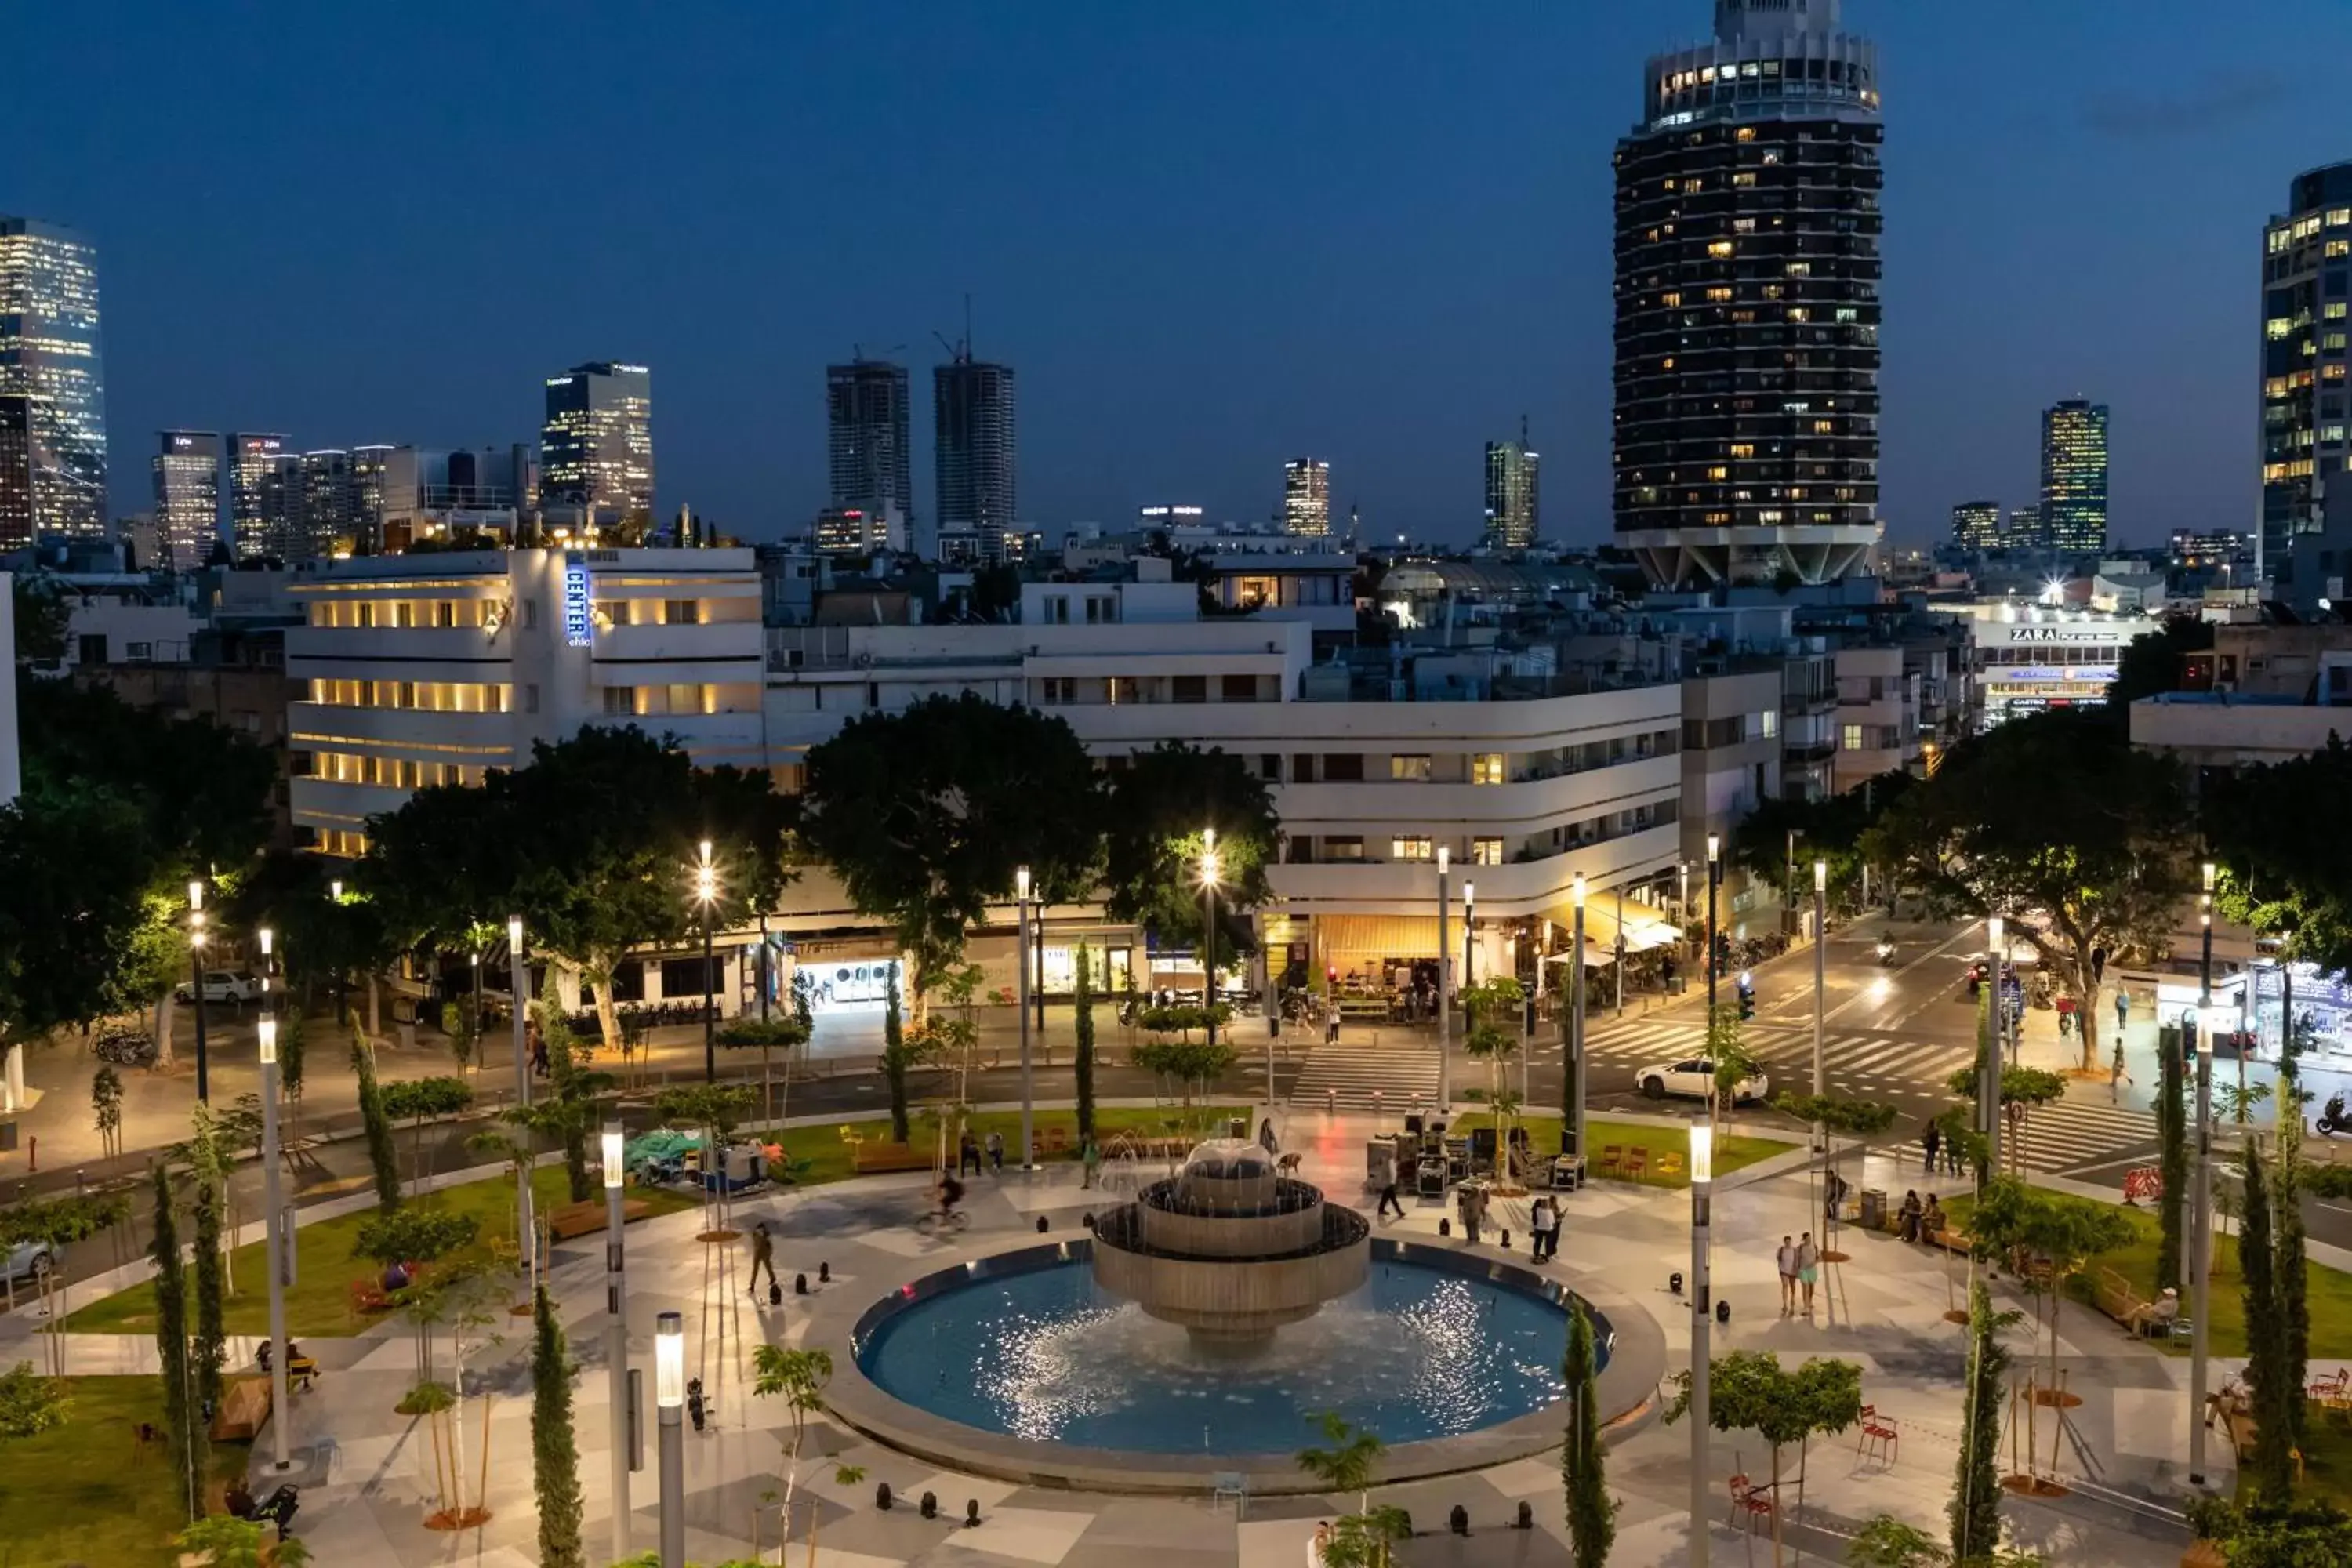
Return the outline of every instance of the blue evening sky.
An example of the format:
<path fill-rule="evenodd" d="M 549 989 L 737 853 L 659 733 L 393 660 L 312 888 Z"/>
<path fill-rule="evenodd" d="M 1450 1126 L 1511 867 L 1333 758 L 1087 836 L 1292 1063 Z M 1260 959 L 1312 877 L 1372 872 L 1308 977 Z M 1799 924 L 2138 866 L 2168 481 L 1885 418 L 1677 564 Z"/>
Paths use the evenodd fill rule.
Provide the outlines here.
<path fill-rule="evenodd" d="M 1321 455 L 1369 527 L 1467 538 L 1479 507 L 1480 445 L 1528 417 L 1544 459 L 1544 531 L 1590 542 L 1608 527 L 1611 146 L 1636 113 L 1643 57 L 1708 29 L 1708 0 L 1453 0 L 1445 5 L 1275 0 L 748 3 L 211 4 L 19 0 L 0 106 L 0 208 L 79 226 L 100 243 L 116 504 L 143 508 L 154 427 L 286 429 L 303 444 L 491 445 L 535 436 L 542 376 L 590 357 L 652 365 L 659 495 L 766 538 L 825 501 L 821 368 L 861 343 L 914 366 L 918 508 L 930 512 L 929 369 L 973 295 L 977 349 L 1019 371 L 1021 514 L 1050 529 L 1174 500 L 1243 520 L 1268 514 L 1286 455 Z M 1953 500 L 2032 499 L 2040 405 L 2078 393 L 2112 404 L 2115 532 L 2137 542 L 2179 525 L 2243 525 L 2254 510 L 2259 228 L 2299 169 L 2352 154 L 2336 64 L 2352 56 L 2352 7 L 2343 1 L 1848 0 L 1846 24 L 1881 45 L 1887 121 L 1884 513 L 1898 540 L 1940 535 Z"/>

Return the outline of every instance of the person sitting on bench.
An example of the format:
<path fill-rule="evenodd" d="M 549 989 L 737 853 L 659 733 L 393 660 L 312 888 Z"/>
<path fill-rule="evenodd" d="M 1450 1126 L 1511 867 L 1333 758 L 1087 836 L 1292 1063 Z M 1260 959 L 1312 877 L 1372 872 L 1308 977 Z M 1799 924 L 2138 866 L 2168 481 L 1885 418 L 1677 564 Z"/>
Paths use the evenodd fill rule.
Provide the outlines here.
<path fill-rule="evenodd" d="M 2136 1305 L 2127 1315 L 2125 1325 L 2130 1331 L 2147 1337 L 2168 1335 L 2179 1311 L 2179 1300 L 2177 1289 L 2167 1287 L 2155 1300 Z"/>

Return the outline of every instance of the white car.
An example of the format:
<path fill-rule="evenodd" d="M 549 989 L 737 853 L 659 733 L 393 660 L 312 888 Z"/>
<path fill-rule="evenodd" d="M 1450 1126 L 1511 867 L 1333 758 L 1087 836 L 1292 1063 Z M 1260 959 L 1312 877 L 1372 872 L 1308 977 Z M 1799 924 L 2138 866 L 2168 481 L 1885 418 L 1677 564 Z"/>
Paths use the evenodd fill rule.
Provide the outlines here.
<path fill-rule="evenodd" d="M 0 1258 L 0 1281 L 37 1283 L 39 1279 L 51 1271 L 56 1262 L 55 1251 L 49 1242 L 35 1240 L 20 1244 Z"/>
<path fill-rule="evenodd" d="M 1715 1093 L 1715 1063 L 1704 1058 L 1690 1058 L 1673 1063 L 1647 1066 L 1638 1069 L 1634 1079 L 1643 1094 L 1652 1099 L 1674 1097 L 1706 1100 Z M 1769 1076 L 1760 1071 L 1739 1081 L 1733 1095 L 1736 1102 L 1765 1100 L 1769 1092 Z"/>
<path fill-rule="evenodd" d="M 261 981 L 253 976 L 228 971 L 213 971 L 205 973 L 203 980 L 204 999 L 207 1003 L 226 1003 L 239 1004 L 256 1000 L 263 994 Z M 194 983 L 184 981 L 174 986 L 174 999 L 186 1004 L 194 999 Z"/>

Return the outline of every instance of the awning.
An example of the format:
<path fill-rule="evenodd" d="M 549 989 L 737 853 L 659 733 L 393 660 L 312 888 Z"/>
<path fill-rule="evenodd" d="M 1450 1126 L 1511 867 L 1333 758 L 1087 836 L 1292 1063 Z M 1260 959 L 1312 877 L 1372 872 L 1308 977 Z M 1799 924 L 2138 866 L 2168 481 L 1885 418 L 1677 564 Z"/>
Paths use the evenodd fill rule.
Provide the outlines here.
<path fill-rule="evenodd" d="M 1675 944 L 1681 940 L 1681 931 L 1639 903 L 1628 902 L 1623 905 L 1623 945 L 1628 954 Z M 1588 899 L 1585 912 L 1586 939 L 1613 951 L 1620 930 L 1614 900 L 1602 901 Z"/>
<path fill-rule="evenodd" d="M 1606 968 L 1614 963 L 1613 950 L 1595 944 L 1588 936 L 1585 951 L 1585 963 L 1588 969 Z M 1545 955 L 1546 963 L 1565 963 L 1570 955 L 1567 951 L 1562 951 Z"/>
<path fill-rule="evenodd" d="M 1433 958 L 1438 952 L 1438 924 L 1436 916 L 1329 915 L 1318 918 L 1315 927 L 1323 962 L 1347 969 L 1369 960 Z M 1450 926 L 1454 940 L 1459 941 L 1460 926 L 1458 915 Z"/>

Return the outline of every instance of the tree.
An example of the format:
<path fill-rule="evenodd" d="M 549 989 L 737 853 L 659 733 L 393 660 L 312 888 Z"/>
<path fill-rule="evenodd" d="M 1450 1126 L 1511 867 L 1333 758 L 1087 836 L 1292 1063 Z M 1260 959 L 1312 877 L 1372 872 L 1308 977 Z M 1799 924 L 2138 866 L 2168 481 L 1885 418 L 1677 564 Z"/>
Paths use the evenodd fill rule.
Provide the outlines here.
<path fill-rule="evenodd" d="M 1852 1568 L 2042 1568 L 2043 1560 L 2037 1554 L 1997 1547 L 1986 1553 L 1961 1558 L 1950 1553 L 1926 1532 L 1885 1514 L 1867 1521 L 1850 1544 L 1844 1562 Z"/>
<path fill-rule="evenodd" d="M 784 1444 L 787 1464 L 782 1510 L 784 1544 L 789 1544 L 800 1456 L 809 1418 L 824 1410 L 823 1393 L 835 1370 L 829 1352 L 762 1344 L 756 1352 L 754 1394 L 782 1397 L 791 1426 Z"/>
<path fill-rule="evenodd" d="M 1723 1119 L 1732 1114 L 1739 1083 L 1756 1075 L 1761 1068 L 1760 1061 L 1745 1043 L 1736 1006 L 1719 1005 L 1710 1009 L 1706 1024 L 1706 1056 L 1712 1061 L 1715 1094 L 1709 1107 L 1711 1114 Z"/>
<path fill-rule="evenodd" d="M 2021 1173 L 2024 1169 L 2022 1142 L 2032 1109 L 2063 1098 L 2067 1081 L 2058 1074 L 2044 1069 L 2004 1065 L 2000 1074 L 2000 1100 L 2012 1124 L 2016 1134 L 2006 1140 L 2004 1146 L 2012 1172 Z M 1973 1066 L 1954 1070 L 1946 1082 L 1953 1094 L 1973 1100 L 1979 1091 L 1979 1068 Z"/>
<path fill-rule="evenodd" d="M 202 1410 L 217 1410 L 221 1401 L 226 1347 L 223 1269 L 222 1194 L 208 1182 L 198 1181 L 194 1195 L 194 1273 L 196 1290 L 196 1329 L 191 1353 L 196 1398 Z"/>
<path fill-rule="evenodd" d="M 1354 1427 L 1335 1411 L 1325 1411 L 1316 1418 L 1328 1446 L 1311 1446 L 1297 1451 L 1295 1458 L 1299 1468 L 1317 1479 L 1332 1494 L 1358 1493 L 1360 1512 L 1369 1511 L 1369 1490 L 1386 1445 L 1376 1434 Z"/>
<path fill-rule="evenodd" d="M 897 967 L 893 964 L 886 991 L 885 1045 L 881 1059 L 888 1097 L 892 1142 L 901 1143 L 910 1142 L 908 1073 L 925 1059 L 927 1048 L 920 1040 L 910 1043 L 904 1029 Z"/>
<path fill-rule="evenodd" d="M 2169 935 L 2178 909 L 2199 889 L 2188 801 L 2179 764 L 2165 755 L 2139 750 L 2094 710 L 2055 709 L 2009 721 L 1953 746 L 1935 776 L 1910 791 L 1864 838 L 1871 858 L 1899 867 L 1937 909 L 1974 917 L 2001 915 L 2076 1002 L 2084 1069 L 2097 1068 L 2097 1005 L 2105 958 L 2158 946 Z"/>
<path fill-rule="evenodd" d="M 1576 1568 L 1602 1568 L 1614 1540 L 1615 1503 L 1607 1491 L 1595 1386 L 1597 1373 L 1596 1342 L 1591 1323 L 1580 1300 L 1571 1299 L 1564 1375 L 1570 1406 L 1570 1419 L 1562 1451 L 1567 1529 Z"/>
<path fill-rule="evenodd" d="M 1497 1171 L 1508 1170 L 1511 1138 L 1505 1105 L 1509 1061 L 1520 1048 L 1517 1026 L 1525 994 L 1516 978 L 1499 974 L 1478 984 L 1464 986 L 1458 994 L 1468 1030 L 1464 1046 L 1473 1059 L 1486 1063 L 1489 1072 L 1488 1100 L 1496 1108 Z"/>
<path fill-rule="evenodd" d="M 2323 1500 L 2255 1496 L 2241 1503 L 2223 1497 L 2203 1497 L 2190 1502 L 2188 1514 L 2199 1538 L 2219 1543 L 2228 1568 L 2345 1568 L 2352 1558 L 2352 1518 L 2341 1509 Z"/>
<path fill-rule="evenodd" d="M 2129 704 L 2143 698 L 2182 689 L 2185 677 L 2184 659 L 2189 654 L 2214 647 L 2214 628 L 2196 614 L 2167 615 L 2155 632 L 2140 636 L 2127 644 L 2118 662 L 2116 678 L 2109 683 L 2105 697 L 2106 721 L 2120 729 L 2127 728 Z"/>
<path fill-rule="evenodd" d="M 1166 947 L 1201 946 L 1205 910 L 1200 878 L 1206 828 L 1214 828 L 1218 875 L 1215 960 L 1221 966 L 1249 947 L 1249 912 L 1271 895 L 1266 870 L 1280 852 L 1280 824 L 1265 781 L 1235 754 L 1169 742 L 1129 756 L 1126 768 L 1112 774 L 1103 820 L 1105 909 L 1110 920 L 1152 930 Z"/>
<path fill-rule="evenodd" d="M 534 1341 L 531 1361 L 533 1470 L 538 1521 L 539 1562 L 546 1568 L 587 1568 L 581 1533 L 583 1507 L 572 1418 L 572 1365 L 566 1354 L 565 1341 L 543 1284 L 536 1289 L 533 1306 Z"/>
<path fill-rule="evenodd" d="M 2021 1320 L 2016 1311 L 1995 1311 L 1986 1283 L 1980 1278 L 1971 1282 L 1969 1314 L 1969 1354 L 1964 1390 L 1962 1444 L 1957 1465 L 1954 1492 L 1948 1505 L 1951 1560 L 1965 1563 L 1990 1556 L 1998 1548 L 2000 1534 L 1999 1447 L 2010 1357 L 2000 1333 Z"/>
<path fill-rule="evenodd" d="M 1969 1222 L 1981 1256 L 2000 1257 L 2018 1247 L 2048 1261 L 2048 1388 L 2056 1391 L 2060 1318 L 2067 1283 L 2098 1256 L 2127 1245 L 2137 1236 L 2131 1219 L 2121 1209 L 2106 1204 L 2031 1188 L 2015 1177 L 1999 1177 L 1988 1185 Z"/>
<path fill-rule="evenodd" d="M 911 988 L 919 1013 L 938 973 L 962 953 L 966 931 L 1014 889 L 1016 868 L 1029 867 L 1035 895 L 1047 903 L 1085 896 L 1093 884 L 1103 802 L 1092 762 L 1064 720 L 967 693 L 956 698 L 933 697 L 899 710 L 863 715 L 808 753 L 802 831 L 811 850 L 834 868 L 859 912 L 890 921 L 911 962 Z"/>
<path fill-rule="evenodd" d="M 470 998 L 463 1003 L 444 1003 L 440 1009 L 440 1024 L 461 1077 L 474 1063 L 481 1035 L 479 1016 Z"/>
<path fill-rule="evenodd" d="M 769 1019 L 741 1018 L 718 1029 L 716 1038 L 719 1045 L 732 1047 L 756 1047 L 761 1052 L 761 1118 L 771 1120 L 776 1115 L 772 1090 L 772 1053 L 780 1048 L 787 1053 L 806 1044 L 812 1034 L 810 1023 L 790 1013 Z M 784 1060 L 788 1098 L 791 1059 L 788 1053 Z"/>
<path fill-rule="evenodd" d="M 305 1568 L 313 1559 L 303 1539 L 278 1531 L 272 1535 L 264 1522 L 219 1515 L 196 1521 L 176 1536 L 173 1544 L 182 1553 L 216 1568 Z"/>
<path fill-rule="evenodd" d="M 203 1512 L 203 1480 L 208 1470 L 208 1430 L 195 1400 L 195 1374 L 190 1352 L 184 1278 L 174 1211 L 176 1199 L 166 1167 L 159 1163 L 152 1168 L 154 1232 L 150 1254 L 155 1267 L 156 1338 L 163 1400 L 163 1428 L 177 1485 L 184 1493 L 184 1505 L 192 1521 Z"/>
<path fill-rule="evenodd" d="M 102 1156 L 110 1157 L 120 1152 L 120 1132 L 121 1119 L 122 1084 L 113 1067 L 102 1064 L 92 1076 L 91 1095 L 95 1129 L 100 1136 Z"/>
<path fill-rule="evenodd" d="M 1076 947 L 1074 1011 L 1076 1142 L 1082 1151 L 1095 1136 L 1095 1088 L 1096 1046 L 1093 1010 L 1094 995 L 1089 950 L 1083 939 Z"/>
<path fill-rule="evenodd" d="M 12 576 L 12 591 L 16 664 L 20 668 L 27 665 L 55 666 L 63 660 L 68 643 L 71 611 L 57 581 L 45 575 L 19 573 Z M 16 679 L 12 670 L 6 678 Z"/>
<path fill-rule="evenodd" d="M 1867 781 L 1866 787 L 1847 789 L 1814 801 L 1768 795 L 1733 828 L 1729 848 L 1732 863 L 1778 889 L 1783 900 L 1811 889 L 1814 859 L 1827 861 L 1829 889 L 1833 900 L 1857 902 L 1864 858 L 1863 840 L 1869 829 L 1916 781 L 1908 773 L 1898 770 Z M 1788 886 L 1793 871 L 1795 887 Z"/>
<path fill-rule="evenodd" d="M 2182 1264 L 2186 1190 L 2189 1184 L 2188 1113 L 2181 1035 L 2177 1027 L 2166 1026 L 2158 1034 L 2159 1079 L 2155 1105 L 2162 1190 L 2158 1197 L 2159 1241 L 2155 1275 L 2157 1288 L 2180 1289 L 2186 1282 Z"/>
<path fill-rule="evenodd" d="M 1850 1428 L 1861 1416 L 1861 1370 L 1858 1364 L 1822 1358 L 1810 1359 L 1791 1373 L 1770 1352 L 1738 1351 L 1709 1360 L 1709 1424 L 1717 1431 L 1755 1430 L 1771 1449 L 1771 1496 L 1779 1498 L 1784 1447 L 1793 1441 L 1806 1447 L 1812 1434 L 1834 1435 Z M 1692 1379 L 1687 1371 L 1675 1375 L 1679 1389 L 1664 1414 L 1669 1425 L 1687 1415 Z M 1779 1523 L 1780 1510 L 1774 1509 L 1776 1556 L 1780 1550 Z"/>
<path fill-rule="evenodd" d="M 2214 773 L 2203 783 L 2202 826 L 2223 873 L 2217 882 L 2216 907 L 2224 918 L 2261 931 L 2284 933 L 2284 956 L 2307 960 L 2327 972 L 2352 968 L 2352 849 L 2333 834 L 2310 834 L 2306 825 L 2336 815 L 2352 793 L 2352 751 L 2341 735 L 2331 733 L 2327 745 L 2302 756 L 2270 764 Z"/>
<path fill-rule="evenodd" d="M 416 1191 L 421 1193 L 425 1171 L 422 1129 L 426 1121 L 458 1114 L 472 1107 L 474 1091 L 461 1078 L 438 1076 L 398 1081 L 378 1089 L 378 1102 L 386 1120 L 409 1120 L 412 1123 L 412 1164 Z"/>
<path fill-rule="evenodd" d="M 1178 1085 L 1181 1104 L 1189 1112 L 1197 1088 L 1202 1091 L 1234 1065 L 1238 1051 L 1223 1037 L 1212 1046 L 1205 1041 L 1154 1039 L 1139 1044 L 1131 1053 L 1132 1063 Z"/>
<path fill-rule="evenodd" d="M 63 1424 L 71 1404 L 65 1378 L 37 1375 L 30 1361 L 21 1361 L 0 1375 L 0 1438 L 27 1438 Z"/>
<path fill-rule="evenodd" d="M 373 1049 L 363 1034 L 355 1030 L 351 1050 L 352 1064 L 357 1079 L 357 1096 L 379 1208 L 387 1215 L 399 1205 L 402 1194 L 393 1131 L 374 1071 Z"/>
<path fill-rule="evenodd" d="M 480 1219 L 473 1215 L 426 1205 L 418 1205 L 368 1216 L 354 1234 L 353 1255 L 383 1266 L 433 1262 L 471 1246 L 478 1236 Z"/>

